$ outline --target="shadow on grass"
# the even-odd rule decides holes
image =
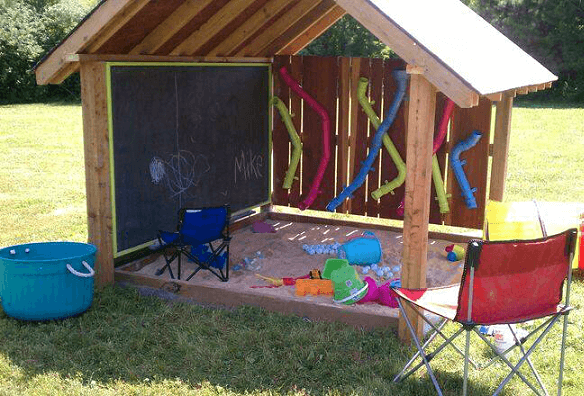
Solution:
[[[156,383],[179,380],[190,389],[199,389],[205,382],[237,393],[302,394],[431,395],[436,393],[425,371],[399,384],[392,383],[392,379],[401,369],[411,351],[399,343],[394,333],[390,329],[360,330],[338,323],[308,322],[298,317],[271,313],[258,308],[246,307],[231,310],[207,308],[192,304],[172,302],[156,297],[143,297],[135,289],[113,286],[96,293],[92,307],[80,316],[59,321],[39,322],[20,322],[0,313],[1,352],[9,359],[0,359],[0,372],[6,372],[5,364],[18,367],[20,377],[11,379],[20,383],[33,383],[37,376],[57,372],[65,387],[69,378],[78,378],[85,387],[92,381],[107,387],[117,387],[127,392],[144,385],[145,381]],[[448,394],[459,394],[462,388],[461,375],[437,372],[438,379]],[[471,388],[471,394],[488,394],[487,389]]]

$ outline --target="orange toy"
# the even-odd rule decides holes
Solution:
[[[295,294],[299,296],[304,296],[308,294],[313,295],[334,295],[334,290],[332,281],[327,279],[297,279],[296,282],[296,290]]]

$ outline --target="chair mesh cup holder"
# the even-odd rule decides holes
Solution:
[[[229,205],[195,208],[182,208],[178,213],[179,219],[176,232],[159,231],[157,236],[166,264],[155,272],[159,276],[168,270],[171,279],[175,279],[171,264],[177,259],[177,279],[181,280],[181,273],[182,257],[184,256],[190,261],[195,263],[196,269],[184,280],[188,281],[201,270],[206,270],[225,282],[229,280],[229,244],[231,239],[229,232],[230,209]]]

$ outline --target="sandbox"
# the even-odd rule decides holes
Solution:
[[[343,305],[334,302],[332,296],[296,295],[294,286],[270,287],[270,283],[258,278],[256,274],[272,277],[299,277],[307,274],[313,269],[324,269],[325,260],[337,257],[332,254],[309,254],[303,249],[304,245],[343,243],[367,231],[373,232],[381,244],[382,254],[379,266],[395,267],[401,265],[402,235],[399,231],[374,225],[320,224],[270,218],[261,221],[273,226],[275,233],[254,233],[251,224],[233,232],[230,247],[230,270],[228,282],[222,282],[207,271],[201,271],[189,281],[170,279],[168,271],[158,277],[155,272],[165,264],[164,259],[159,252],[120,267],[116,268],[116,280],[157,288],[204,303],[232,306],[247,304],[258,306],[269,310],[295,314],[314,320],[341,321],[345,323],[368,328],[383,326],[397,327],[398,310],[373,302],[363,304]],[[428,239],[427,286],[432,287],[459,282],[462,271],[462,261],[454,262],[448,261],[444,253],[446,247],[454,242],[443,239]],[[364,276],[361,267],[357,267],[360,277],[370,276],[380,285],[390,278],[399,277],[399,273],[381,277],[371,271]],[[182,270],[182,279],[186,278],[195,268],[194,264],[183,259]],[[256,259],[257,266],[253,271],[244,267],[245,258]],[[177,272],[176,261],[172,264],[175,277]]]

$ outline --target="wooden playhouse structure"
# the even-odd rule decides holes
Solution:
[[[272,205],[295,207],[308,192],[323,152],[321,121],[318,115],[283,83],[277,72],[284,67],[330,114],[332,129],[329,149],[332,154],[311,210],[324,211],[327,203],[355,176],[375,130],[357,104],[357,86],[361,76],[369,80],[367,95],[380,119],[387,110],[396,87],[390,72],[397,68],[406,69],[410,77],[405,100],[388,133],[406,162],[405,184],[376,201],[369,193],[398,173],[386,152],[381,154],[362,188],[336,209],[340,213],[361,215],[365,224],[370,217],[402,219],[394,211],[404,197],[402,284],[408,287],[424,287],[429,223],[443,224],[481,229],[487,199],[503,200],[513,97],[550,87],[556,77],[458,0],[103,0],[58,47],[46,56],[35,68],[38,84],[58,84],[77,70],[81,75],[89,240],[99,248],[96,264],[98,286],[124,278],[114,267],[114,258],[142,244],[131,237],[147,227],[141,221],[167,204],[140,186],[156,180],[156,164],[170,164],[185,157],[162,158],[155,149],[166,144],[165,132],[189,123],[191,136],[179,136],[200,170],[169,199],[172,214],[178,205],[193,198],[202,204],[235,203],[235,209],[261,208],[244,223],[264,218],[332,222],[307,215],[273,213]],[[447,140],[437,154],[442,174],[448,169],[448,154],[456,143],[478,129],[484,136],[466,157],[466,175],[471,186],[476,188],[477,209],[467,209],[453,177],[447,177],[450,211],[441,214],[436,204],[431,180],[433,135],[447,97],[456,103]],[[332,57],[303,57],[296,54],[348,12],[401,58],[392,60]],[[290,190],[281,188],[292,150],[288,134],[278,112],[271,107],[271,96],[278,96],[288,107],[304,147],[295,182]],[[227,192],[238,176],[250,180],[250,186]],[[225,105],[203,100],[226,92]],[[196,198],[180,195],[193,185],[199,188]],[[150,160],[150,171],[129,171]],[[225,176],[226,186],[214,188],[218,176]],[[160,109],[173,100],[177,103],[167,111]],[[493,137],[491,130],[493,104],[495,109]],[[206,133],[193,147],[197,133]],[[241,80],[251,82],[235,90]],[[133,212],[142,205],[142,213]]]

